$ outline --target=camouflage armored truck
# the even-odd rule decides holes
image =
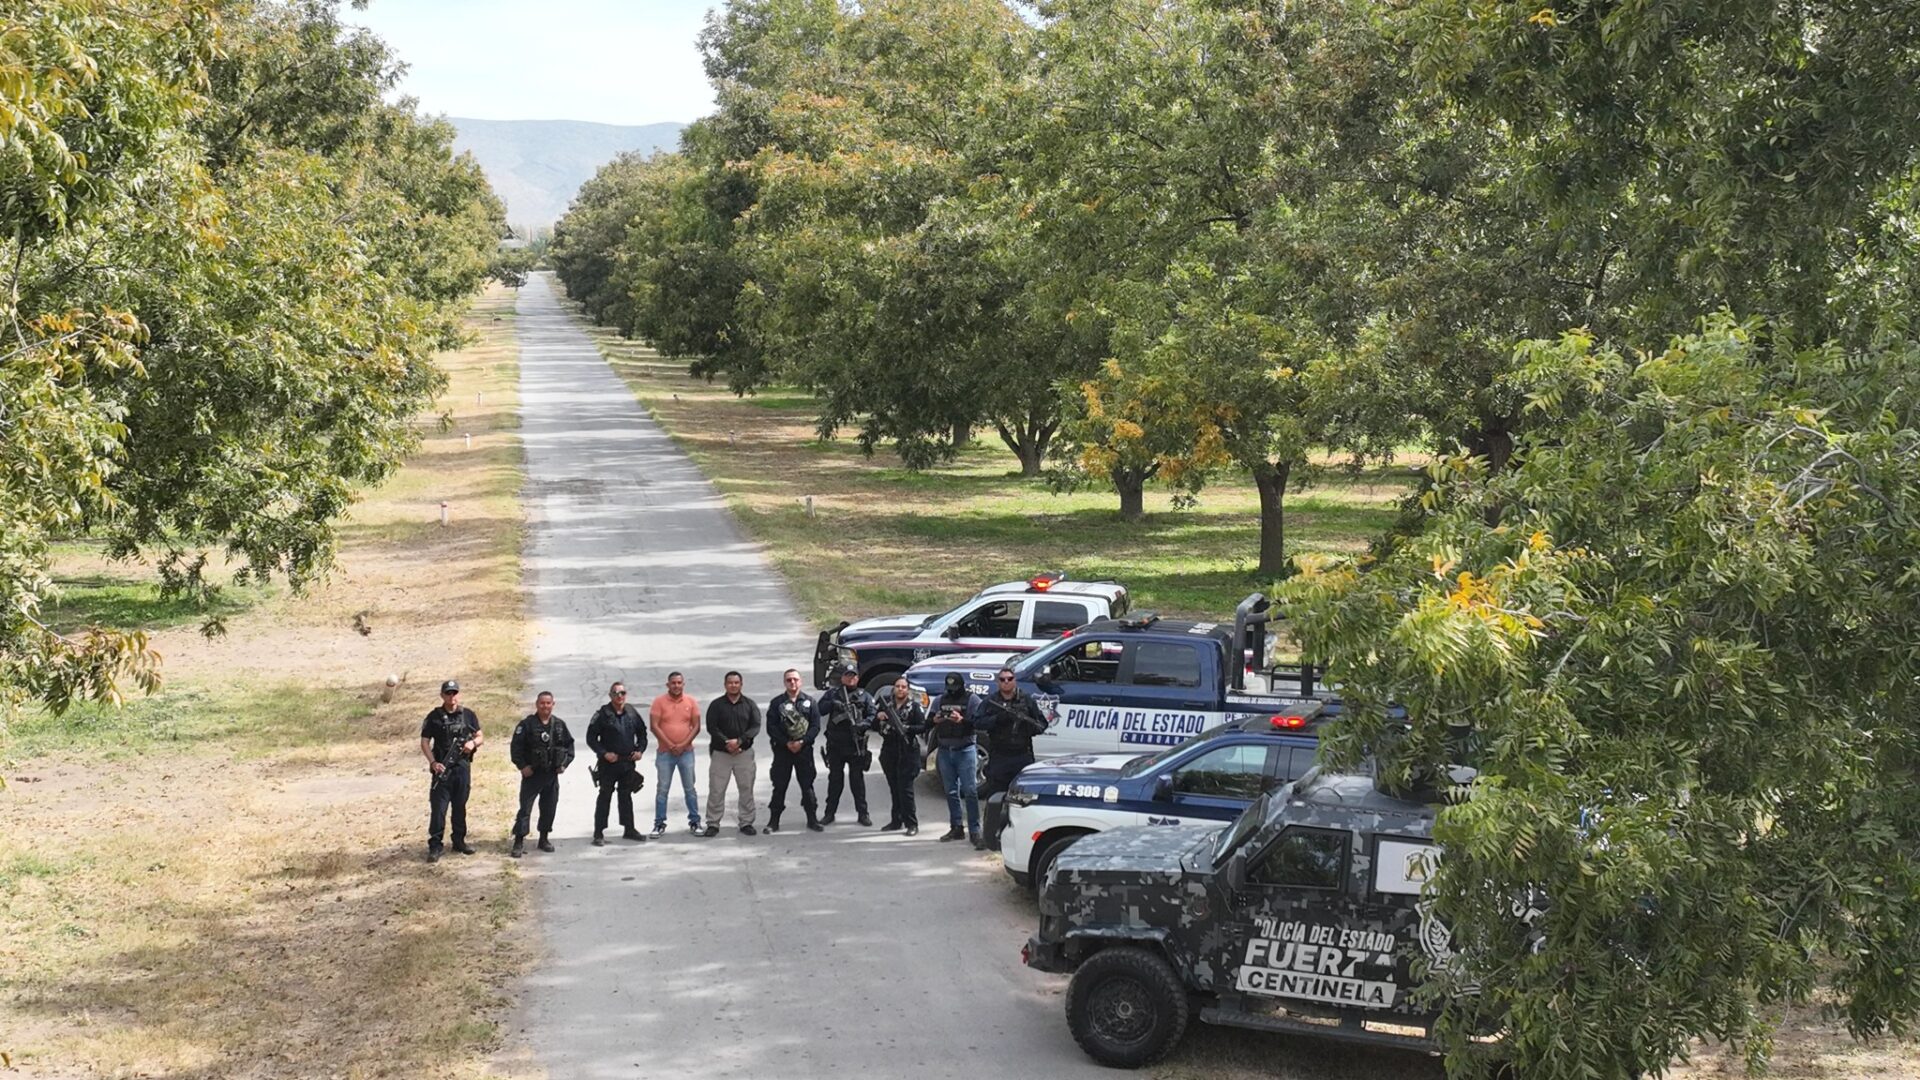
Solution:
[[[1105,1065],[1132,1068],[1155,1061],[1178,1042],[1195,1010],[1203,1022],[1431,1051],[1433,1014],[1411,1000],[1413,958],[1418,951],[1440,965],[1452,961],[1447,928],[1426,914],[1419,892],[1438,850],[1431,841],[1435,807],[1381,792],[1371,777],[1314,772],[1258,800],[1224,830],[1206,832],[1150,827],[1122,828],[1085,837],[1059,855],[1040,893],[1040,925],[1022,955],[1035,970],[1074,973],[1065,1001],[1072,1036],[1090,1056]]]

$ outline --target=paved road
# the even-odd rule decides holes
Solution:
[[[661,841],[590,848],[591,796],[585,776],[568,773],[552,855],[528,854],[545,959],[523,987],[510,1041],[528,1047],[552,1077],[838,1077],[863,1074],[935,1078],[1111,1076],[1085,1059],[1064,1030],[1058,979],[1026,971],[1017,959],[1033,913],[986,856],[937,842],[945,807],[924,776],[920,802],[927,829],[913,839],[850,825],[748,838],[729,827],[713,841],[688,836],[677,790],[669,812],[674,831]],[[643,709],[671,667],[686,672],[690,691],[705,702],[729,667],[745,672],[748,694],[765,701],[786,666],[807,667],[812,637],[764,556],[740,534],[716,491],[643,411],[557,300],[547,275],[534,275],[519,295],[518,323],[531,537],[525,563],[538,629],[532,652],[534,686],[552,690],[578,736],[612,680],[626,679]],[[650,756],[640,824],[650,825],[654,781]],[[884,819],[887,799],[875,790],[874,813]]]

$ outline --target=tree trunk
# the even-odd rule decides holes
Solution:
[[[950,429],[950,445],[956,452],[972,442],[972,424],[965,422],[955,422]]]
[[[1471,455],[1482,457],[1487,461],[1490,474],[1497,475],[1505,471],[1510,461],[1514,447],[1513,437],[1504,420],[1486,420],[1466,437],[1467,449]]]
[[[1012,427],[1003,422],[996,424],[996,428],[1004,443],[1015,453],[1021,464],[1021,474],[1023,478],[1034,478],[1040,476],[1055,427],[1055,423],[1030,420]]]
[[[1144,470],[1130,469],[1113,469],[1111,476],[1114,487],[1120,498],[1120,517],[1123,522],[1138,523],[1144,518],[1144,485],[1146,478]]]
[[[1263,462],[1252,470],[1259,496],[1260,506],[1260,558],[1256,573],[1263,578],[1281,578],[1288,573],[1289,567],[1285,547],[1284,500],[1292,463]]]

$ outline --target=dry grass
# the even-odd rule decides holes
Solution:
[[[503,756],[526,666],[518,563],[521,527],[511,292],[492,290],[470,318],[478,344],[449,358],[451,431],[427,417],[427,445],[405,470],[358,505],[345,529],[340,571],[304,598],[265,591],[234,598],[227,637],[209,641],[129,577],[138,569],[107,565],[83,547],[67,553],[59,573],[79,584],[66,609],[125,624],[160,625],[168,688],[124,713],[23,718],[0,746],[8,783],[0,798],[0,1049],[24,1075],[252,1077],[480,1076],[505,1004],[502,986],[526,961],[509,932],[525,905],[518,874],[495,853],[424,864],[425,775],[416,745],[419,717],[435,703],[438,679],[458,675],[493,739],[475,770],[475,842],[495,849],[511,815],[512,778]],[[386,674],[406,676],[391,702],[380,701]],[[437,527],[440,500],[452,502],[454,528]]]
[[[907,471],[885,448],[866,458],[851,440],[824,442],[815,437],[808,397],[776,390],[743,399],[687,374],[686,365],[600,327],[588,331],[641,401],[718,485],[749,532],[767,546],[808,616],[822,623],[884,612],[943,609],[986,583],[1059,568],[1079,577],[1115,577],[1129,584],[1136,607],[1173,615],[1222,615],[1249,591],[1266,585],[1251,574],[1258,546],[1257,497],[1249,482],[1229,480],[1209,489],[1196,509],[1175,511],[1169,491],[1149,490],[1147,522],[1128,526],[1118,521],[1116,496],[1104,489],[1056,495],[1042,481],[1021,479],[1016,459],[987,431],[950,466],[919,473]],[[1391,523],[1395,505],[1412,486],[1407,462],[1353,476],[1329,470],[1317,486],[1288,497],[1289,547],[1306,552],[1354,552]]]

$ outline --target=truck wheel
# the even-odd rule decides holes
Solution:
[[[1138,1068],[1158,1060],[1177,1044],[1190,1020],[1186,990],[1168,964],[1160,956],[1139,947],[1119,946],[1101,950],[1082,963],[1072,978],[1066,998],[1067,1021],[1075,1041],[1097,1062],[1111,1067]]]
[[[892,684],[902,673],[902,669],[881,668],[873,671],[863,682],[863,688],[870,694],[877,698],[881,696],[883,690],[890,691]]]
[[[1032,857],[1030,873],[1031,889],[1036,895],[1044,885],[1046,877],[1058,855],[1074,842],[1089,833],[1078,830],[1068,830],[1049,835],[1044,838]]]

